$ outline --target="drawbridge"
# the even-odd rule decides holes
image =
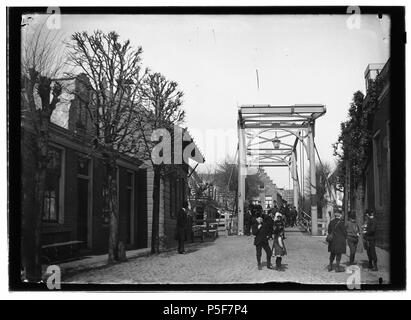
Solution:
[[[316,104],[306,105],[277,106],[267,105],[244,105],[239,107],[238,114],[238,194],[238,234],[243,235],[245,200],[245,177],[257,167],[287,167],[291,174],[293,185],[293,203],[298,210],[300,193],[304,186],[304,155],[309,161],[309,181],[311,212],[311,235],[318,235],[318,228],[316,190],[316,175],[315,152],[315,123],[318,118],[325,114],[326,110],[324,105]],[[301,165],[297,166],[299,160]],[[303,171],[298,174],[299,169]]]

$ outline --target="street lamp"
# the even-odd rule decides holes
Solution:
[[[277,136],[277,131],[275,134],[275,137],[272,142],[273,142],[274,147],[275,149],[279,149],[280,145],[280,141],[281,142],[279,138]]]

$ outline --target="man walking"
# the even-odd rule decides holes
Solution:
[[[184,246],[185,236],[186,238],[187,219],[188,203],[189,202],[185,201],[177,216],[176,234],[178,242],[178,253],[183,254],[185,254]]]
[[[367,221],[364,230],[364,239],[366,244],[365,246],[367,249],[367,253],[369,261],[369,269],[373,271],[378,271],[377,262],[377,257],[375,245],[376,237],[376,230],[377,228],[376,223],[374,217],[374,213],[375,212],[371,211],[367,214],[366,213]]]
[[[353,265],[355,260],[355,256],[359,239],[360,233],[360,228],[356,222],[356,217],[355,213],[350,213],[349,215],[349,219],[346,225],[347,239],[347,243],[349,247],[350,251],[350,255],[349,264]]]
[[[271,257],[272,253],[269,245],[268,240],[271,235],[273,228],[273,222],[272,218],[268,215],[264,215],[264,217],[260,216],[256,218],[256,222],[253,224],[252,229],[253,235],[255,235],[254,244],[256,247],[256,254],[258,265],[258,270],[262,270],[261,257],[263,248],[265,252],[267,259],[267,269],[273,269],[271,262]]]

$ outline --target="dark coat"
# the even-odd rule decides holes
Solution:
[[[366,226],[366,232],[364,237],[367,241],[371,241],[375,240],[376,234],[377,224],[376,226],[375,218],[373,219],[368,219]]]
[[[185,240],[186,235],[187,221],[187,214],[185,210],[181,208],[177,216],[176,231],[176,240]]]
[[[251,224],[252,220],[252,217],[250,213],[248,212],[247,211],[244,215],[244,223],[247,224]]]
[[[344,222],[339,219],[335,218],[329,223],[328,230],[329,234],[333,233],[333,240],[329,243],[328,247],[328,251],[333,253],[335,254],[339,254],[346,253],[346,231],[345,227]]]
[[[257,245],[267,243],[268,245],[268,238],[271,236],[273,228],[273,222],[272,218],[267,215],[263,218],[262,226],[258,229],[258,224],[256,221],[252,226],[252,232],[255,237],[254,241],[254,245]]]

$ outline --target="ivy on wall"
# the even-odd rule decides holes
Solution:
[[[337,170],[337,182],[339,186],[344,186],[346,177],[346,168],[348,163],[350,170],[350,179],[354,184],[355,188],[357,184],[362,179],[366,165],[370,156],[372,137],[371,126],[378,102],[378,98],[381,92],[383,84],[383,80],[378,76],[374,81],[370,79],[366,98],[361,91],[355,92],[348,112],[348,120],[341,123],[341,130],[337,142],[333,144],[334,154],[338,159]]]

